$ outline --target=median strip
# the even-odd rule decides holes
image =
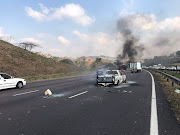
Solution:
[[[89,91],[86,91],[72,96],[68,98],[70,98],[70,99],[78,96],[84,94],[88,92]]]
[[[38,91],[40,90],[33,90],[35,91],[23,92],[25,93],[19,93],[12,96],[17,96],[26,94],[33,93]]]

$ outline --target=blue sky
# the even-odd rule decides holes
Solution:
[[[180,16],[180,7],[179,9],[180,1],[178,0],[118,0],[1,0],[0,9],[0,36],[7,35],[11,35],[16,43],[24,41],[30,41],[39,43],[42,47],[33,51],[40,51],[44,53],[48,53],[52,55],[59,56],[68,56],[75,57],[83,55],[103,55],[116,56],[116,49],[119,47],[117,42],[113,39],[116,26],[116,22],[123,14],[127,16],[131,14],[139,14],[152,15],[156,17],[155,23],[163,23],[168,18],[173,19]],[[108,48],[108,44],[112,44],[113,48]]]

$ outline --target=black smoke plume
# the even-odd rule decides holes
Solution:
[[[142,44],[140,43],[139,42],[139,38],[132,33],[133,29],[133,22],[127,17],[122,17],[124,18],[119,19],[117,23],[117,30],[122,36],[123,40],[122,53],[120,52],[117,57],[116,64],[118,65],[119,69],[125,69],[128,64],[125,63],[135,62],[137,61],[137,57],[142,56],[144,48]]]

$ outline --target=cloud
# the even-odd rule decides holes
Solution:
[[[32,38],[24,38],[20,40],[23,42],[31,42],[36,44],[40,44],[39,45],[43,43],[42,41]]]
[[[117,42],[114,36],[115,35],[107,34],[109,33],[99,32],[95,32],[97,33],[93,33],[93,35],[91,37],[89,43],[88,41],[89,47],[89,49],[93,51],[92,52],[95,54],[93,55],[99,55],[114,56],[116,55],[117,48],[118,46],[117,47]]]
[[[71,32],[78,37],[83,40],[87,40],[88,39],[88,35],[87,35],[83,33],[78,32],[80,31],[75,30]]]
[[[60,43],[64,45],[69,46],[70,45],[70,41],[66,39],[66,38],[62,36],[58,36],[58,38],[57,38]]]
[[[9,36],[11,35],[5,34],[3,32],[3,27],[0,27],[0,35],[1,37],[5,36]]]
[[[9,42],[13,44],[15,44],[15,41],[13,37],[7,34],[4,34],[3,31],[3,27],[0,27],[0,40],[3,40]]]
[[[30,7],[25,7],[25,11],[27,15],[38,21],[42,21],[55,20],[62,20],[66,18],[73,20],[75,22],[84,26],[92,24],[95,20],[95,19],[88,16],[85,12],[85,11],[80,5],[76,4],[67,4],[63,7],[64,6],[57,8],[51,8],[51,10],[43,5],[44,4],[39,4],[40,7],[42,11],[36,11],[34,10]],[[50,12],[51,11],[53,12]]]
[[[115,56],[116,52],[118,48],[118,44],[117,43],[114,35],[102,32],[97,32],[86,34],[82,33],[77,30],[73,30],[75,31],[72,31],[72,39],[70,36],[69,39],[64,38],[66,37],[60,36],[57,37],[50,34],[40,33],[36,34],[38,40],[39,40],[44,42],[43,47],[44,48],[35,48],[36,51],[40,51],[44,53],[53,55],[54,56],[61,56],[59,57],[66,56],[70,57],[89,56],[95,56],[104,55],[111,56]],[[77,36],[79,38],[73,38],[73,35]],[[59,44],[60,42],[61,44],[61,45]]]
[[[68,4],[63,7],[57,8],[56,8],[54,12],[51,17],[51,19],[55,19],[60,20],[64,18],[69,18],[76,22],[77,23],[78,23],[85,26],[86,25],[88,25],[94,22],[94,18],[91,18],[87,15],[86,15],[85,11],[80,5],[76,4]]]
[[[123,5],[123,8],[120,13],[120,16],[124,16],[134,13],[133,10],[134,4],[134,0],[121,0]]]
[[[43,12],[41,13],[48,14],[50,10],[42,4],[40,3],[39,5],[42,11]]]
[[[53,48],[49,49],[51,53],[54,53],[52,54],[57,53],[61,53],[63,51],[61,50],[56,48]]]
[[[25,11],[27,16],[29,16],[38,21],[42,21],[46,19],[46,15],[40,12],[34,10],[30,7],[25,7]]]

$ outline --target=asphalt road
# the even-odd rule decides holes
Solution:
[[[102,87],[95,86],[95,75],[91,75],[85,76],[54,80],[30,83],[22,89],[11,89],[0,91],[0,134],[3,135],[150,135],[151,117],[155,115],[151,113],[152,87],[152,82],[150,74],[146,71],[139,73],[132,73],[128,72],[124,72],[127,76],[127,83],[118,86]],[[180,129],[176,119],[168,104],[160,86],[155,79],[155,85],[157,109],[158,135],[180,135]],[[53,95],[50,97],[44,96],[44,92],[48,89],[52,90]]]

